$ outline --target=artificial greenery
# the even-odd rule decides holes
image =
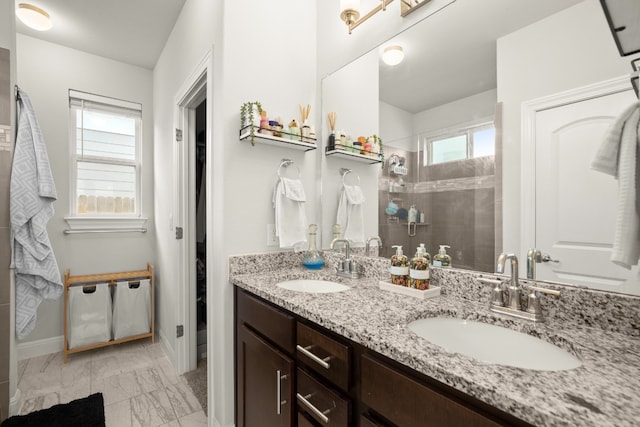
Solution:
[[[249,128],[251,145],[254,146],[255,144],[254,135],[255,137],[255,127],[253,126],[254,112],[254,105],[257,109],[259,114],[263,112],[262,107],[260,101],[256,101],[252,102],[246,102],[241,105],[240,112],[240,128],[243,129],[248,126]]]
[[[372,138],[374,143],[378,144],[379,148],[379,154],[381,161],[381,168],[384,168],[384,150],[382,140],[380,137],[375,134],[369,137]]]

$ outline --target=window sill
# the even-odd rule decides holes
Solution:
[[[147,218],[135,217],[126,217],[122,218],[114,217],[64,217],[68,227],[64,232],[66,234],[112,232],[135,232],[146,233],[146,227]]]

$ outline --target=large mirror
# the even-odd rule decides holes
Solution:
[[[365,99],[377,94],[378,104],[341,105],[337,115],[378,115],[378,124],[366,132],[376,132],[383,138],[386,161],[384,168],[335,160],[323,169],[323,243],[326,248],[335,219],[335,198],[328,190],[338,186],[338,169],[347,167],[368,181],[363,187],[370,191],[372,169],[377,176],[376,213],[369,204],[365,217],[366,236],[379,235],[384,243],[380,255],[388,258],[399,244],[410,257],[420,243],[424,243],[432,257],[446,244],[454,267],[494,273],[496,256],[501,252],[515,252],[520,260],[520,277],[534,274],[537,279],[587,286],[617,292],[640,294],[640,282],[637,267],[626,269],[610,261],[616,226],[617,180],[590,167],[609,124],[629,105],[637,100],[629,82],[630,58],[620,57],[598,0],[527,1],[497,0],[478,1],[458,0],[323,79],[323,107],[336,105],[328,88],[349,87],[350,99]],[[392,67],[381,60],[384,47],[401,45],[405,60]],[[529,248],[534,262],[526,268]],[[379,83],[373,89],[369,80]]]

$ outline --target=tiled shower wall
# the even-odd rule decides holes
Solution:
[[[13,146],[13,133],[11,123],[11,105],[13,98],[10,82],[10,50],[0,48],[0,199],[0,344],[0,422],[8,417],[9,407],[9,391],[10,323],[10,272],[9,267],[10,259],[9,187]]]
[[[406,158],[409,171],[408,175],[401,177],[405,183],[404,191],[390,192],[389,181],[398,181],[399,177],[390,173],[387,166],[379,179],[379,212],[380,236],[384,244],[381,256],[390,257],[394,252],[393,245],[402,245],[406,255],[412,257],[420,243],[425,243],[428,252],[433,256],[438,253],[439,245],[447,245],[451,247],[447,252],[452,258],[453,265],[458,268],[490,272],[494,272],[496,217],[496,182],[494,157],[489,157],[448,163],[432,166],[418,166],[418,153],[399,150],[388,147],[387,153],[395,153]],[[417,224],[414,237],[410,237],[406,219],[396,218],[385,213],[385,209],[390,201],[408,210],[411,205],[415,205],[419,211],[425,213],[425,224]]]

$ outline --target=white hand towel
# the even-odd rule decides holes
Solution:
[[[340,225],[343,232],[342,237],[354,243],[364,243],[365,240],[364,235],[363,204],[365,200],[362,190],[359,186],[344,185],[340,195],[336,223]]]
[[[279,239],[281,248],[289,248],[300,242],[306,242],[307,221],[304,203],[306,199],[303,186],[300,180],[296,180],[288,178],[280,178],[275,187],[273,197],[273,202],[275,213],[275,221],[276,235]]]
[[[611,260],[614,263],[628,269],[637,264],[640,257],[640,218],[636,205],[639,189],[635,178],[640,171],[636,170],[638,151],[638,144],[640,144],[640,103],[634,103],[621,114],[613,123],[605,135],[605,139],[592,163],[593,169],[612,175],[618,179],[618,196],[616,221]]]

